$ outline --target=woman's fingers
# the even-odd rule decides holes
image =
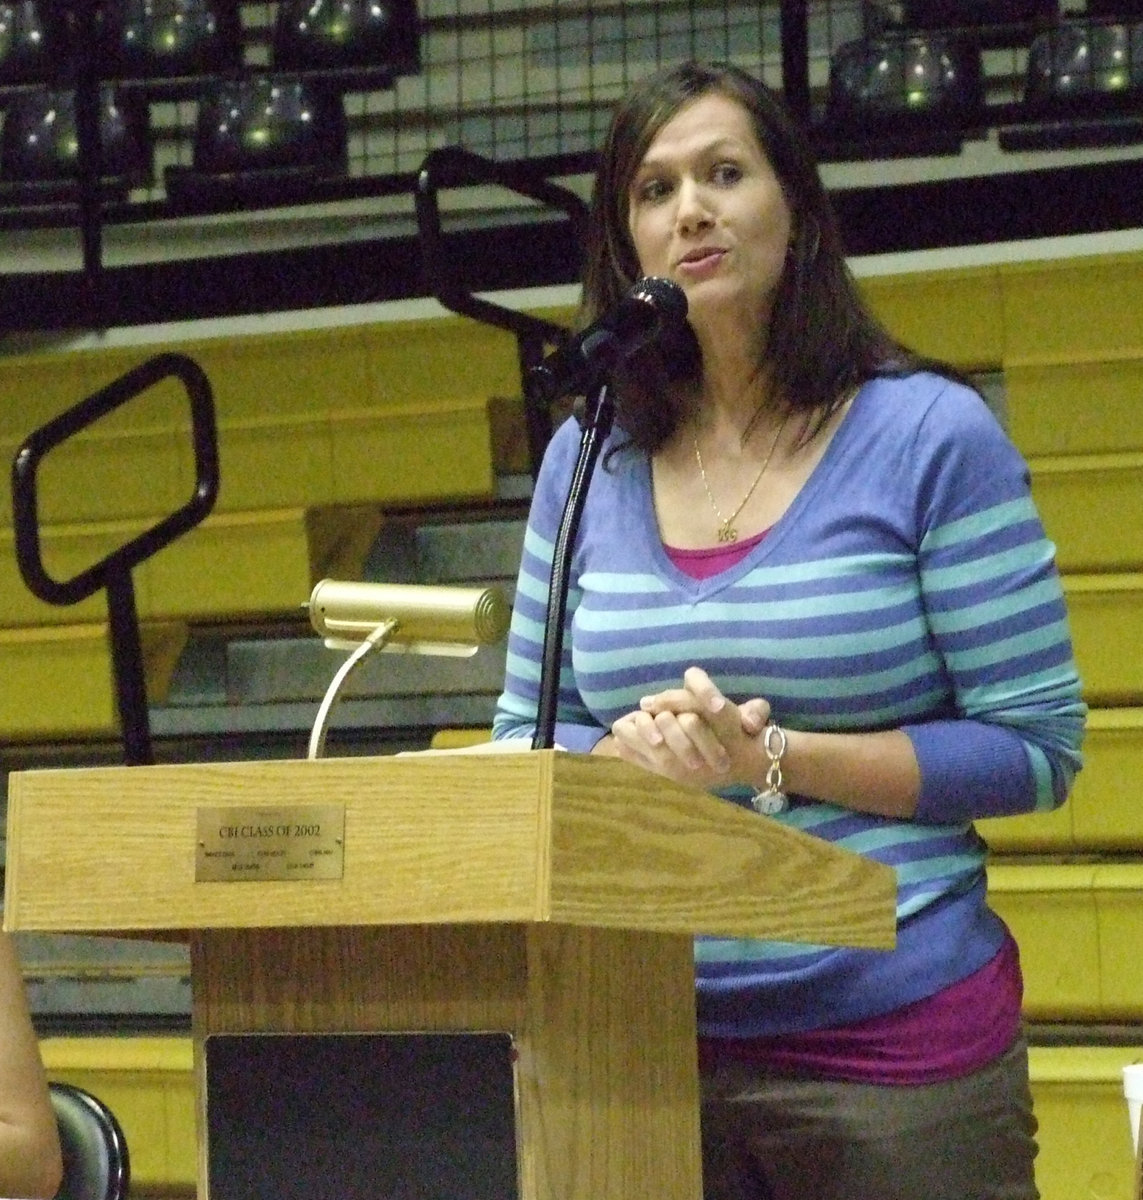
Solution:
[[[720,775],[729,768],[729,757],[716,732],[702,714],[690,712],[678,713],[661,713],[654,718],[654,722],[667,747],[692,770],[708,769]]]
[[[695,698],[703,711],[718,715],[727,705],[727,699],[704,669],[692,665],[684,673],[684,686]]]
[[[671,713],[696,712],[700,711],[699,703],[692,693],[683,688],[665,691],[642,697],[640,701],[640,710],[652,716],[656,716],[662,713]]]
[[[643,696],[638,709],[615,722],[611,729],[622,757],[680,781],[708,787],[726,783],[733,770],[747,771],[754,740],[767,724],[771,706],[764,698],[753,698],[738,705],[727,698],[706,671],[694,665],[685,671],[682,686]]]
[[[770,718],[770,704],[762,698],[752,698],[739,706],[739,714],[743,732],[748,736],[756,736],[764,729]]]
[[[682,687],[670,689],[643,697],[639,706],[644,710],[655,714],[668,711],[677,713],[690,712],[717,714],[725,708],[727,701],[706,672],[700,668],[692,666],[685,671]]]
[[[695,782],[689,778],[697,772],[705,778],[722,774],[729,765],[729,758],[714,732],[697,714],[665,712],[655,715],[642,711],[636,711],[617,720],[611,730],[621,757],[629,759],[670,777]]]
[[[753,738],[763,730],[770,717],[770,705],[764,698],[753,698],[737,705],[728,700],[702,668],[692,667],[685,673],[684,686],[648,695],[640,699],[640,710],[652,716],[693,714],[702,718],[708,723],[724,746],[729,748],[731,740],[742,736]]]

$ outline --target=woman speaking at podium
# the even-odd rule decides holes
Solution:
[[[985,898],[985,847],[972,821],[1062,805],[1076,771],[1085,714],[1053,552],[1030,497],[1026,465],[978,394],[950,370],[907,351],[868,312],[846,267],[839,229],[805,140],[773,93],[738,69],[690,64],[641,81],[617,107],[597,175],[584,283],[584,325],[610,310],[643,275],[669,279],[686,293],[688,321],[627,358],[611,376],[616,418],[588,495],[573,553],[554,740],[568,750],[618,756],[675,781],[708,789],[813,835],[893,866],[898,878],[898,944],[892,952],[702,938],[696,953],[705,1200],[1034,1200],[1035,1129],[1021,1026],[1022,981],[1016,944]],[[535,725],[551,556],[580,438],[574,420],[555,432],[537,481],[527,529],[494,737],[527,736]]]

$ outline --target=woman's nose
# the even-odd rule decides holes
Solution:
[[[677,224],[682,231],[689,232],[703,228],[711,223],[712,217],[702,189],[692,182],[686,182],[679,189],[676,217]]]

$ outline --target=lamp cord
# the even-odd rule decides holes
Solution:
[[[369,654],[385,645],[399,624],[396,619],[389,619],[370,632],[363,641],[350,655],[335,674],[323,698],[310,735],[307,754],[308,760],[315,760],[323,755],[330,716],[343,685],[350,675]]]

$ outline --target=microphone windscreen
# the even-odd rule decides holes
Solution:
[[[686,317],[688,309],[687,298],[682,288],[672,281],[662,277],[646,276],[638,280],[630,294],[634,297],[642,300],[656,309],[662,322],[668,324],[681,323]]]

